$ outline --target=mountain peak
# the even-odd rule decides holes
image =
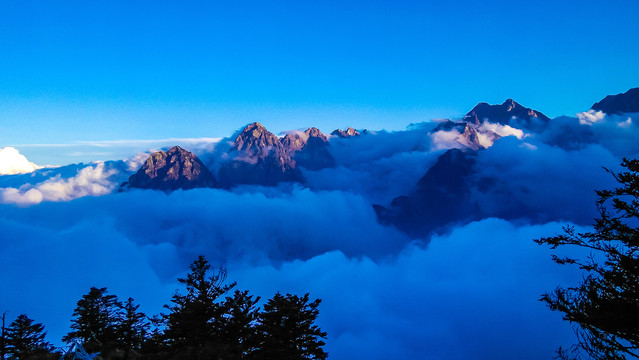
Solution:
[[[523,106],[509,98],[500,105],[493,105],[483,102],[479,103],[469,112],[464,116],[463,121],[479,124],[486,120],[493,123],[499,123],[503,125],[510,125],[511,121],[515,120],[523,126],[527,128],[536,128],[551,120],[547,116],[540,112]]]
[[[506,108],[506,111],[511,111],[515,109],[515,108],[522,107],[522,106],[509,97],[508,99],[503,102],[501,106]]]
[[[639,87],[630,89],[626,92],[615,95],[609,95],[600,101],[592,105],[591,109],[606,112],[604,113],[611,114],[632,113],[639,112]]]
[[[343,138],[355,136],[359,136],[360,134],[358,131],[351,127],[348,127],[345,131],[338,129],[334,130],[331,134],[332,135],[338,136]]]
[[[235,139],[232,159],[220,168],[219,176],[221,184],[225,187],[231,187],[241,184],[274,185],[280,182],[303,182],[304,178],[300,170],[296,168],[296,163],[287,152],[286,148],[277,136],[270,132],[261,123],[255,122],[246,126]],[[288,137],[287,142],[293,139]]]
[[[263,157],[269,154],[272,148],[282,148],[279,139],[273,134],[266,129],[263,125],[258,122],[254,122],[246,126],[235,139],[235,147],[237,150],[244,151],[250,156],[258,156]]]
[[[217,181],[207,168],[203,164],[196,155],[178,146],[175,146],[167,151],[159,151],[150,155],[138,172],[130,177],[128,183],[124,183],[123,187],[128,185],[129,188],[138,188],[171,191],[179,189],[190,189],[204,187],[213,187],[217,186]]]
[[[305,133],[306,134],[310,137],[318,138],[325,142],[329,141],[328,140],[328,139],[319,129],[315,127],[311,127],[306,130]]]

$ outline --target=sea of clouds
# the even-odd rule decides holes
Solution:
[[[0,312],[7,311],[10,319],[23,312],[46,326],[50,340],[59,345],[67,329],[76,302],[91,286],[104,287],[121,298],[133,297],[149,315],[160,313],[179,285],[176,280],[201,253],[214,265],[227,266],[229,280],[265,299],[277,292],[307,293],[322,300],[318,323],[328,334],[326,349],[330,359],[370,358],[443,359],[549,359],[557,347],[575,342],[571,326],[537,299],[557,286],[577,283],[582,276],[573,269],[557,266],[550,260],[551,250],[534,244],[533,239],[560,233],[563,225],[572,224],[586,232],[596,215],[594,190],[614,186],[614,179],[602,167],[618,171],[622,157],[639,157],[637,115],[613,116],[586,113],[574,118],[555,118],[544,132],[534,134],[504,129],[504,136],[478,155],[472,197],[490,217],[449,227],[449,231],[413,239],[391,226],[378,223],[371,204],[388,205],[394,197],[412,194],[418,181],[445,150],[437,136],[429,133],[436,123],[415,124],[397,132],[380,131],[353,138],[331,138],[330,150],[338,164],[335,168],[304,172],[308,186],[284,185],[276,188],[240,187],[233,190],[199,189],[169,193],[146,190],[118,192],[118,188],[139,166],[148,154],[134,155],[128,160],[77,164],[54,168],[39,168],[11,148],[1,150],[0,169],[11,169],[0,176]],[[191,149],[203,158],[220,158],[213,148]]]

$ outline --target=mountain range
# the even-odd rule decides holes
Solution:
[[[491,215],[482,211],[479,206],[470,196],[471,189],[489,189],[492,183],[476,176],[476,161],[478,152],[488,148],[502,137],[513,135],[521,138],[525,134],[541,135],[553,120],[539,111],[521,105],[509,98],[501,104],[479,103],[460,120],[445,120],[423,134],[434,139],[445,139],[449,142],[446,149],[420,179],[410,194],[399,194],[387,205],[377,204],[373,206],[379,220],[384,223],[393,225],[411,235],[417,236],[429,233],[450,223]],[[308,186],[305,173],[336,167],[336,162],[331,152],[332,139],[347,141],[358,137],[367,136],[368,132],[349,128],[345,130],[336,129],[329,137],[313,126],[303,131],[291,131],[280,137],[268,131],[262,124],[255,122],[244,127],[230,142],[230,148],[214,161],[202,161],[194,154],[178,147],[151,154],[142,167],[121,186],[121,190],[150,189],[167,191],[184,190],[201,187],[231,188],[243,185],[275,186],[281,183],[297,183]],[[639,88],[634,88],[625,93],[607,96],[592,106],[592,110],[615,114],[639,111]]]

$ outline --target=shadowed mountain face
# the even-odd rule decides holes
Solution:
[[[416,192],[409,196],[401,196],[394,199],[388,209],[379,205],[374,205],[374,209],[382,222],[394,225],[412,236],[424,236],[437,229],[454,222],[472,219],[477,207],[470,202],[470,188],[469,184],[476,158],[476,152],[466,152],[456,149],[451,149],[444,153],[419,181]]]
[[[639,112],[639,88],[633,88],[624,93],[613,95],[609,95],[600,101],[594,104],[591,109],[604,112],[608,114],[635,113]]]
[[[245,127],[235,140],[232,148],[229,153],[230,160],[221,167],[219,173],[220,184],[227,188],[242,184],[273,186],[281,182],[305,182],[304,178],[301,172],[285,147],[275,135],[271,133],[262,125],[256,122]]]
[[[286,135],[281,141],[288,153],[296,162],[297,166],[306,168],[310,170],[318,170],[324,168],[335,166],[335,160],[328,150],[329,143],[327,137],[318,129],[313,127],[308,129],[304,133],[298,132],[293,132]]]
[[[207,187],[217,187],[217,182],[215,178],[211,173],[194,154],[179,147],[175,146],[166,152],[162,151],[156,152],[151,155],[137,173],[130,177],[128,183],[122,184],[122,189],[127,187],[132,188],[152,189],[170,191],[180,189],[189,189]]]
[[[516,124],[532,130],[538,129],[546,125],[550,119],[542,113],[532,109],[524,107],[510,98],[500,105],[490,105],[486,103],[478,103],[463,119],[464,121],[480,125],[485,119],[493,123],[498,123],[504,125],[511,125]]]

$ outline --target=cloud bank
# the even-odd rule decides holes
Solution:
[[[12,147],[6,147],[0,149],[0,175],[7,175],[29,173],[41,167],[29,161],[24,155],[20,154],[18,150]]]
[[[11,203],[21,205],[29,205],[38,204],[43,201],[67,201],[78,198],[88,196],[99,196],[111,193],[117,186],[113,178],[117,177],[120,171],[103,163],[87,166],[78,170],[76,175],[68,178],[64,178],[59,174],[49,178],[47,180],[34,184],[26,183],[17,188],[10,187],[0,188],[0,203]]]
[[[147,158],[145,153],[123,161],[70,165],[53,169],[38,169],[26,174],[0,175],[0,311],[9,310],[11,317],[23,312],[46,325],[51,341],[58,343],[66,332],[75,303],[92,286],[104,286],[122,298],[133,297],[148,314],[158,314],[179,285],[175,282],[197,255],[204,254],[215,265],[228,266],[229,279],[265,299],[277,292],[308,293],[323,300],[318,324],[328,333],[327,349],[331,359],[372,358],[443,359],[528,359],[551,358],[556,347],[574,343],[572,328],[538,301],[541,294],[562,285],[578,283],[581,275],[551,263],[549,251],[532,243],[532,239],[557,233],[568,222],[585,231],[595,215],[595,189],[609,188],[614,181],[602,166],[617,171],[621,158],[639,155],[639,131],[635,115],[623,115],[582,124],[579,117],[554,119],[542,132],[526,134],[515,128],[487,125],[503,137],[477,155],[469,201],[477,204],[481,217],[473,222],[451,224],[446,232],[414,239],[389,225],[379,224],[371,204],[388,204],[394,197],[414,193],[418,181],[446,149],[433,149],[432,123],[413,125],[401,132],[374,132],[354,138],[332,138],[329,147],[337,165],[333,168],[304,172],[308,186],[286,184],[276,187],[243,186],[233,190],[201,189],[169,193],[142,190],[119,193],[115,189]],[[222,159],[222,143],[191,150],[214,162]]]

